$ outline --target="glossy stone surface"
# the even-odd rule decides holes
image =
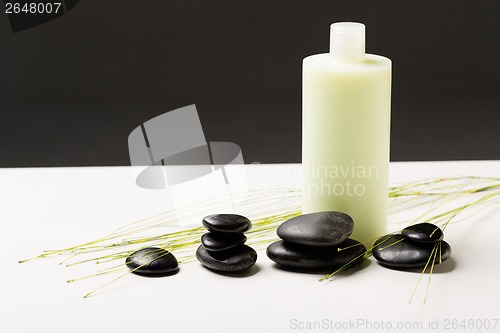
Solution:
[[[202,245],[209,251],[221,251],[233,248],[244,243],[247,239],[245,235],[241,233],[216,233],[210,232],[202,235],[201,240]]]
[[[436,265],[447,259],[451,256],[451,247],[444,241],[430,244],[416,243],[408,240],[403,236],[398,234],[396,235],[380,237],[375,243],[375,246],[373,250],[373,257],[379,261],[382,265],[398,268],[405,268],[424,267],[428,261],[433,250],[434,246],[438,246],[436,257],[434,261]],[[432,263],[432,259],[429,264],[430,266]]]
[[[128,257],[126,259],[126,266],[131,269],[133,273],[145,276],[155,276],[170,275],[176,273],[178,270],[178,262],[173,254],[163,249],[155,247],[149,247],[137,251],[133,253]]]
[[[250,220],[243,216],[235,214],[215,214],[204,217],[202,221],[203,225],[210,231],[218,232],[233,233],[242,233],[250,230],[252,225]]]
[[[429,223],[421,223],[417,224],[404,228],[401,232],[401,234],[408,239],[415,242],[428,243],[435,243],[443,240],[444,235],[441,229],[437,226],[433,224]]]
[[[346,240],[352,232],[354,227],[354,221],[349,215],[339,212],[330,211],[328,212],[320,212],[301,215],[288,220],[278,227],[277,233],[280,238],[289,242],[303,245],[320,247],[327,246],[332,246],[340,244]]]
[[[276,263],[290,268],[303,269],[322,269],[339,267],[348,263],[358,257],[362,257],[366,250],[362,244],[355,240],[348,239],[338,246],[326,247],[312,247],[295,244],[285,241],[278,241],[269,245],[266,252],[269,258]],[[339,248],[345,248],[344,250],[338,251]]]
[[[212,270],[230,273],[244,271],[252,267],[255,263],[257,259],[257,254],[254,249],[246,245],[242,245],[225,251],[214,251],[216,252],[209,251],[202,246],[199,247],[196,252],[196,256],[199,262],[204,266]]]

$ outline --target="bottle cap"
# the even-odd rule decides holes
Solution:
[[[336,59],[355,62],[364,61],[365,55],[365,25],[361,23],[351,22],[339,22],[331,25],[330,42],[330,52]]]

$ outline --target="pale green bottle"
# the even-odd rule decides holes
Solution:
[[[303,213],[323,211],[340,211],[348,214],[354,219],[355,227],[351,238],[368,243],[385,234],[387,225],[388,177],[390,142],[391,63],[389,58],[365,53],[365,27],[362,23],[342,22],[331,24],[330,52],[306,57],[303,61],[303,127],[302,156],[303,178]]]

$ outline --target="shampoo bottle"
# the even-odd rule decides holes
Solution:
[[[354,232],[351,237],[362,242],[372,242],[378,237],[386,234],[387,218],[389,150],[390,138],[391,64],[391,60],[384,57],[365,53],[365,27],[362,23],[342,22],[331,24],[330,52],[306,57],[303,61],[303,127],[302,156],[303,178],[303,214],[321,211],[339,211],[349,214],[355,222]]]

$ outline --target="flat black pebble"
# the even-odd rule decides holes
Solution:
[[[354,225],[353,219],[345,213],[332,211],[326,211],[301,215],[288,220],[279,226],[277,230],[278,236],[284,240],[293,243],[311,246],[331,246],[338,245],[345,241],[353,231]]]
[[[201,243],[207,250],[212,251],[221,251],[225,250],[244,244],[247,239],[245,235],[241,233],[217,233],[209,232],[201,236]]]
[[[430,243],[435,243],[443,240],[444,235],[441,229],[437,226],[433,224],[429,223],[420,223],[407,227],[401,231],[401,234],[408,239],[415,242]]]
[[[323,269],[340,267],[348,263],[358,257],[361,257],[366,252],[366,248],[356,240],[348,239],[338,246],[326,247],[313,247],[294,244],[286,241],[278,241],[269,245],[266,252],[269,258],[276,263],[290,268],[303,269]],[[339,248],[345,248],[339,252]]]
[[[443,241],[433,244],[421,244],[409,241],[402,235],[399,234],[395,235],[382,237],[377,240],[373,249],[373,257],[378,260],[381,264],[396,268],[407,268],[424,267],[427,263],[431,255],[434,246],[438,246],[436,255],[435,264],[439,264],[440,261],[444,261],[451,256],[451,248],[449,244]],[[429,264],[430,266],[432,263],[432,259]]]
[[[132,270],[136,274],[146,276],[157,276],[170,275],[178,271],[178,262],[172,253],[160,248],[152,247],[148,247],[135,252],[126,258],[126,266]]]
[[[196,252],[196,256],[199,262],[204,266],[212,270],[231,273],[244,271],[252,267],[255,263],[257,259],[257,254],[254,249],[246,245],[242,245],[229,250],[212,252],[200,245]]]
[[[250,220],[243,216],[235,214],[214,214],[205,217],[202,221],[203,225],[210,231],[230,233],[242,233],[250,230],[252,225]]]

